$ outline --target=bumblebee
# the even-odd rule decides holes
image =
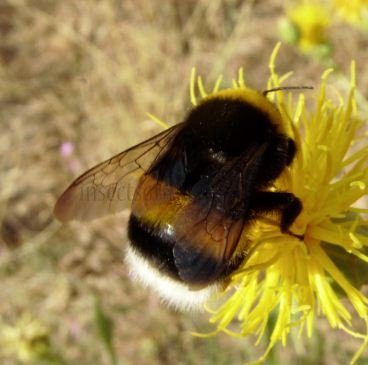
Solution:
[[[230,89],[218,92],[205,99],[188,113],[184,121],[88,170],[71,184],[58,200],[55,207],[55,216],[63,222],[75,219],[86,221],[130,207],[131,211],[128,227],[129,245],[125,259],[133,277],[157,291],[165,301],[181,309],[197,308],[224,284],[228,278],[246,258],[249,245],[247,234],[253,222],[270,213],[279,217],[279,225],[282,232],[292,234],[289,229],[303,208],[301,202],[293,193],[271,189],[272,184],[292,162],[296,153],[296,143],[287,135],[280,113],[262,92],[246,88],[236,90]]]

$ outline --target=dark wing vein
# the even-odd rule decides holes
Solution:
[[[123,210],[130,207],[134,192],[139,179],[160,156],[164,153],[177,132],[181,128],[182,124],[178,124],[143,142],[122,152],[90,169],[75,180],[59,198],[55,206],[54,212],[56,217],[61,221],[82,220],[86,221]]]
[[[259,171],[260,161],[264,154],[266,146],[262,145],[243,156],[238,157],[220,169],[210,178],[208,190],[202,199],[196,199],[186,207],[179,226],[180,233],[178,242],[174,249],[175,262],[178,268],[179,275],[188,282],[205,284],[212,282],[222,275],[233,261],[235,252],[243,231],[246,227],[250,195],[252,191],[254,181]]]

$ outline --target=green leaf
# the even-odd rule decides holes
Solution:
[[[326,243],[323,243],[323,248],[335,264],[355,288],[360,289],[364,285],[368,284],[368,263],[360,259],[354,255],[348,252],[339,246]],[[342,224],[347,222],[362,221],[358,213],[349,212],[344,218],[332,220],[336,223],[340,223]],[[368,237],[368,227],[362,223],[356,228],[356,232],[365,237]],[[368,249],[365,245],[360,251],[365,255],[368,255]],[[345,295],[345,294],[341,289],[341,294]]]
[[[349,281],[353,286],[359,290],[362,286],[368,283],[368,263],[359,259],[359,258],[354,255],[349,253],[341,247],[335,245],[327,244],[323,244],[324,249],[331,259]],[[368,253],[366,249],[362,252],[367,255]]]
[[[114,329],[114,325],[113,321],[102,308],[100,300],[96,298],[95,305],[95,323],[97,328],[97,332],[111,360],[111,365],[116,365],[118,364],[116,355],[113,343]]]

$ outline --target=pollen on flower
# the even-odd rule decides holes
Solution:
[[[289,91],[282,90],[268,95],[281,113],[285,125],[297,144],[298,152],[293,163],[276,182],[274,189],[290,191],[302,201],[303,209],[290,230],[304,238],[302,240],[290,235],[281,233],[278,225],[270,219],[259,222],[253,227],[250,254],[230,280],[220,300],[216,298],[207,305],[211,315],[210,321],[218,327],[215,333],[221,331],[237,336],[257,335],[257,344],[265,334],[271,318],[277,313],[266,352],[255,363],[263,362],[278,341],[285,345],[292,328],[298,328],[300,333],[312,336],[314,322],[317,317],[324,316],[332,327],[346,332],[354,337],[362,339],[363,344],[351,361],[355,363],[368,343],[368,299],[333,260],[328,249],[336,247],[344,253],[346,262],[352,257],[363,262],[368,262],[366,251],[368,239],[359,228],[368,226],[368,221],[365,217],[368,209],[357,207],[357,202],[368,193],[368,147],[365,141],[359,137],[366,126],[359,117],[355,95],[355,65],[353,61],[351,68],[350,90],[345,100],[341,95],[336,102],[327,95],[328,78],[333,70],[327,70],[322,77],[314,108],[306,110],[305,99],[315,92],[308,92],[308,96],[301,93],[295,102]],[[267,89],[279,87],[288,75],[280,77],[275,70],[275,59],[280,46],[276,46],[270,61],[270,76]],[[196,80],[200,86],[200,98],[208,97],[202,82],[192,72],[191,99],[195,106],[199,101],[195,92]],[[358,333],[352,326],[353,310],[367,326],[367,333]],[[239,70],[238,79],[233,81],[233,88],[245,88],[243,70]],[[215,85],[214,93],[220,88],[221,78]],[[235,321],[239,324],[237,332],[232,328]],[[347,298],[351,305],[347,306],[342,297]]]

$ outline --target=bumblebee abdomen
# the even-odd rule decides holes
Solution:
[[[173,250],[176,242],[172,235],[170,234],[169,229],[147,223],[143,219],[139,219],[135,216],[132,213],[129,220],[128,229],[130,242],[136,251],[138,253],[151,263],[150,264],[156,268],[160,273],[165,274],[175,280],[180,280],[173,256]]]
[[[185,283],[193,289],[197,289],[216,282],[224,276],[227,272],[236,268],[236,256],[237,250],[240,246],[241,236],[246,225],[243,219],[233,219],[212,206],[212,200],[200,200],[183,194],[177,189],[156,180],[151,175],[145,175],[136,192],[129,224],[129,236],[132,246],[136,252],[149,261],[152,266],[162,274],[168,275],[172,279]],[[148,193],[151,199],[146,199]]]
[[[142,256],[161,273],[167,275],[173,279],[180,280],[179,274],[175,264],[173,253],[174,247],[177,242],[176,231],[174,225],[174,221],[179,213],[187,203],[189,198],[183,195],[174,187],[167,185],[165,182],[156,180],[153,176],[148,174],[143,176],[136,190],[133,201],[131,214],[128,227],[128,233],[131,244],[137,254]]]

